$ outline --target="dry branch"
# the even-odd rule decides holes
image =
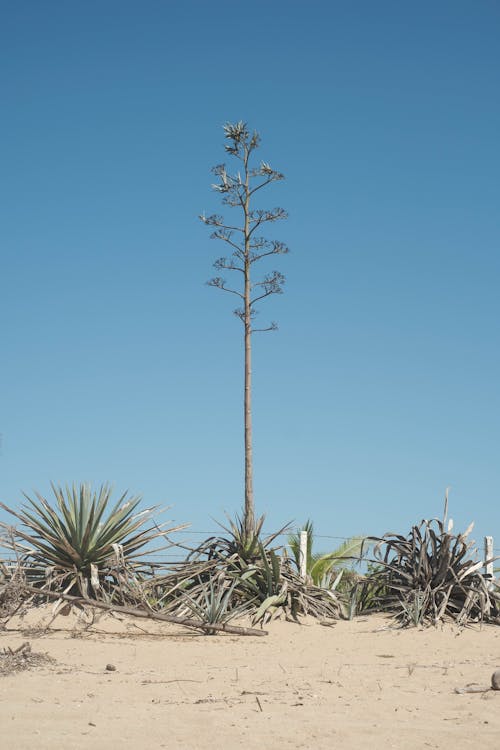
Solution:
[[[147,611],[139,609],[110,604],[102,601],[89,599],[36,588],[25,585],[24,590],[29,593],[57,600],[61,599],[79,605],[84,605],[115,613],[141,618],[167,622],[201,630],[206,633],[223,632],[237,635],[254,636],[263,636],[269,633],[264,630],[225,624],[211,624],[200,622],[190,618],[180,618],[170,615],[161,614],[151,610]]]
[[[485,693],[494,689],[490,686],[480,685],[469,685],[462,688],[454,688],[454,692],[458,694],[475,693]]]

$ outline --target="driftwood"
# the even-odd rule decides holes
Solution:
[[[496,691],[500,690],[500,670],[496,670],[492,675],[491,680],[491,686],[479,685],[473,683],[468,685],[463,688],[455,688],[455,693],[461,694],[468,693],[485,693],[491,691]]]
[[[111,604],[97,600],[55,592],[24,585],[23,590],[29,593],[57,600],[62,600],[79,605],[83,605],[108,611],[140,618],[167,622],[184,626],[202,631],[206,633],[223,632],[236,635],[253,636],[263,636],[268,635],[268,631],[257,629],[218,623],[211,624],[202,622],[189,618],[180,618],[155,612],[151,610],[145,610]]]
[[[469,685],[462,688],[455,688],[454,692],[458,694],[475,693],[484,693],[488,692],[494,688],[484,685]]]

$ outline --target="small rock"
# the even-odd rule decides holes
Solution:
[[[492,689],[496,690],[500,690],[500,670],[496,670],[492,675],[491,679],[491,683]]]
[[[109,662],[106,666],[106,670],[109,671],[116,671],[116,666],[110,663]]]

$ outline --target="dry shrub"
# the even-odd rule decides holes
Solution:
[[[0,675],[7,675],[26,670],[55,663],[55,660],[46,653],[37,653],[32,651],[31,646],[29,642],[25,642],[21,646],[14,650],[9,647],[0,652]]]
[[[264,623],[275,617],[283,616],[295,619],[302,614],[323,618],[338,618],[345,615],[343,602],[337,593],[303,581],[296,572],[295,565],[282,547],[272,547],[273,542],[286,528],[277,533],[264,538],[260,535],[264,518],[258,520],[254,533],[250,536],[246,533],[243,522],[238,518],[225,529],[227,536],[211,537],[190,551],[185,561],[163,575],[146,582],[147,600],[152,608],[174,613],[177,616],[185,616],[196,611],[200,617],[202,613],[226,621],[243,613],[251,617],[252,621]]]
[[[372,609],[392,612],[403,625],[436,624],[449,617],[459,625],[480,621],[500,622],[500,595],[497,587],[485,578],[481,572],[485,562],[478,559],[475,543],[467,540],[473,524],[462,534],[453,534],[453,521],[446,522],[447,500],[443,519],[422,520],[420,524],[413,526],[407,537],[392,533],[370,538],[374,547],[371,571],[357,587],[357,611]]]

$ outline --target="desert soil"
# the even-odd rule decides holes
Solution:
[[[493,671],[500,668],[500,626],[477,626],[463,630],[453,627],[400,630],[386,617],[371,615],[328,627],[309,619],[301,625],[277,621],[268,626],[268,637],[204,636],[173,625],[103,615],[87,628],[74,615],[58,616],[46,631],[51,609],[31,611],[25,618],[13,620],[0,633],[0,745],[3,750],[75,750],[120,748],[205,750],[211,746],[221,750],[243,747],[247,750],[267,748],[358,748],[411,750],[500,747],[500,691],[457,694],[454,689],[473,684],[488,686]],[[30,669],[6,674],[1,668],[3,649],[15,649],[28,640],[34,653],[45,653],[56,661],[39,664]]]

